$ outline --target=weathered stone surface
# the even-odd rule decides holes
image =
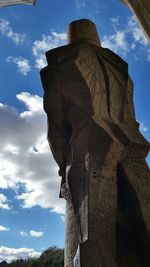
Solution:
[[[40,72],[44,90],[44,108],[48,116],[48,138],[54,157],[60,168],[59,174],[62,178],[60,196],[66,199],[67,206],[66,211],[67,218],[66,229],[65,256],[65,267],[75,267],[78,251],[80,255],[80,267],[149,267],[150,235],[150,174],[145,159],[149,151],[150,145],[139,132],[139,125],[136,121],[133,103],[133,84],[129,76],[127,63],[111,51],[101,47],[95,25],[90,20],[81,20],[70,23],[68,37],[69,45],[48,51],[46,55],[49,65]]]

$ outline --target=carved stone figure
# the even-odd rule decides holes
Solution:
[[[62,178],[60,196],[66,199],[66,231],[65,254],[65,267],[118,267],[141,267],[150,266],[150,191],[150,174],[145,159],[149,151],[150,146],[139,131],[139,124],[136,120],[133,103],[133,84],[128,74],[128,65],[117,55],[108,49],[101,47],[95,24],[89,20],[83,19],[70,23],[68,34],[68,45],[51,50],[46,53],[48,64],[41,72],[41,77],[44,90],[44,108],[48,117],[48,139],[54,157],[60,168],[59,173]]]

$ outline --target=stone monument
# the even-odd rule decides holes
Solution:
[[[102,48],[95,25],[92,21],[82,19],[70,23],[68,33],[68,45],[53,49],[46,53],[48,65],[41,70],[41,78],[44,90],[44,106],[48,119],[48,141],[54,157],[59,167],[59,174],[62,178],[60,190],[60,197],[66,198],[66,230],[65,253],[65,267],[150,267],[150,172],[145,160],[150,148],[149,144],[139,131],[139,123],[136,121],[133,102],[133,84],[128,72],[128,65],[117,55],[108,49]]]

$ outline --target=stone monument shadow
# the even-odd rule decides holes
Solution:
[[[149,267],[150,265],[150,239],[148,236],[148,232],[144,223],[144,220],[141,212],[139,203],[137,195],[128,178],[124,171],[123,167],[119,163],[117,170],[117,174],[118,196],[118,207],[117,226],[116,224],[117,232],[116,230],[117,236],[117,259],[119,267]],[[129,265],[130,262],[130,266]]]

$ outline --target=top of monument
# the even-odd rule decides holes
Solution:
[[[69,24],[68,29],[68,43],[70,44],[80,40],[85,40],[90,43],[97,46],[101,46],[100,40],[98,34],[95,23],[87,19],[81,19],[79,20],[73,21]]]

